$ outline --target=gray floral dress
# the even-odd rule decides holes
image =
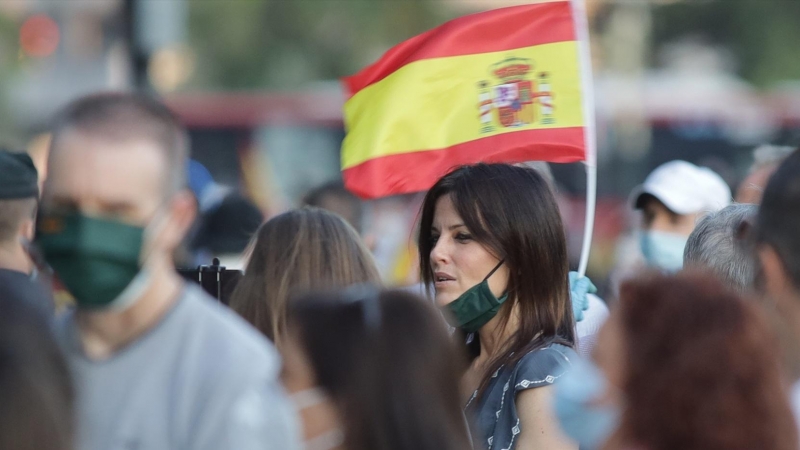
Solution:
[[[529,352],[513,367],[501,367],[492,377],[485,393],[480,399],[476,401],[477,391],[472,396],[465,408],[468,417],[473,420],[471,430],[474,437],[474,449],[479,450],[511,450],[515,447],[521,428],[516,406],[516,394],[524,390],[551,385],[557,381],[570,367],[577,355],[571,348],[558,344],[552,344],[546,347]]]

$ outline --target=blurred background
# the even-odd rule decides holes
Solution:
[[[344,133],[341,108],[345,100],[337,78],[357,72],[395,44],[454,17],[497,7],[530,2],[495,0],[0,0],[0,143],[27,150],[39,160],[46,158],[48,120],[56,110],[79,95],[102,89],[133,89],[149,91],[163,99],[179,116],[191,132],[193,158],[207,169],[216,185],[243,192],[267,218],[297,205],[312,188],[339,179],[339,149]],[[599,143],[599,200],[590,274],[601,286],[615,263],[619,237],[636,225],[636,218],[626,202],[629,193],[657,164],[678,158],[714,168],[735,189],[752,163],[752,149],[761,144],[800,145],[800,60],[796,48],[800,38],[800,0],[587,0],[592,37]],[[415,280],[414,249],[409,245],[420,197],[412,195],[367,202],[355,221],[372,248],[388,284],[409,284]],[[560,191],[573,259],[577,263],[584,217],[585,177],[582,165],[550,165]]]

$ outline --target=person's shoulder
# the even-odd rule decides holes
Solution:
[[[192,417],[191,440],[187,448],[255,448],[263,445],[268,438],[274,448],[293,448],[294,424],[290,406],[278,382],[279,359],[273,346],[262,334],[231,310],[209,296],[197,286],[190,284],[185,287],[181,306],[185,306],[182,316],[183,354],[189,353],[181,384],[190,406],[186,409]]]
[[[542,363],[563,363],[569,365],[571,364],[571,359],[576,355],[575,350],[565,345],[556,343],[552,343],[543,347],[532,350],[520,359],[520,365],[542,365]]]
[[[60,344],[65,341],[71,332],[75,322],[75,311],[73,307],[69,307],[55,314],[52,320],[52,326],[53,332],[57,340]]]
[[[584,319],[576,324],[576,329],[579,339],[598,332],[610,314],[609,309],[605,302],[594,294],[588,294],[587,298],[589,302],[589,306],[585,312],[584,310]]]
[[[190,323],[193,342],[207,353],[213,356],[219,364],[255,366],[260,364],[272,367],[277,367],[277,354],[271,343],[258,331],[234,312],[210,297],[198,287],[193,285],[187,285],[184,292],[187,312],[186,316]]]
[[[52,314],[52,297],[44,285],[37,281],[32,279],[28,274],[12,270],[4,269],[0,269],[0,298],[12,298],[21,300],[39,309],[43,312],[48,314]]]
[[[271,348],[269,341],[253,327],[237,314],[219,302],[212,298],[201,289],[193,284],[187,284],[184,289],[185,300],[187,303],[188,309],[194,323],[199,326],[196,328],[211,338],[226,337],[229,344],[238,346],[242,345],[257,350],[263,348]]]
[[[14,270],[0,268],[0,280],[6,280],[18,282],[28,280],[29,278],[27,275],[21,272]],[[8,286],[12,287],[14,286],[4,283],[0,285],[1,286]]]
[[[605,301],[598,296],[594,294],[587,294],[587,298],[589,301],[589,306],[588,311],[591,311],[593,315],[600,317],[607,317],[609,314],[609,310],[608,306]]]
[[[550,344],[550,345],[537,349],[531,351],[521,358],[516,368],[515,387],[516,391],[550,385],[554,383],[563,375],[568,371],[573,361],[577,356],[574,350],[566,346],[558,344]]]

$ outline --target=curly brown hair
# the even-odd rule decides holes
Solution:
[[[624,283],[621,289],[619,311],[627,355],[627,365],[623,388],[628,402],[623,418],[624,439],[650,450],[753,450],[794,450],[798,448],[798,436],[775,340],[756,304],[730,291],[709,275],[685,273],[673,276],[652,274]]]

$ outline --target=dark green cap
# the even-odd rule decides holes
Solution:
[[[18,199],[38,197],[39,193],[38,185],[37,181],[38,177],[37,171],[30,156],[26,153],[19,153],[0,150],[0,200],[9,199]]]

